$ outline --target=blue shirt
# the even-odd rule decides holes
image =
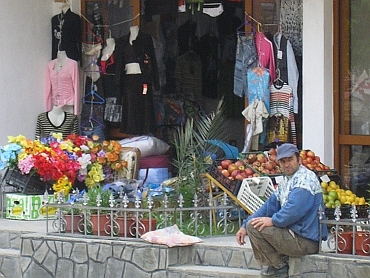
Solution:
[[[310,239],[314,241],[320,241],[319,220],[319,207],[325,208],[323,200],[321,185],[315,173],[301,165],[295,174],[289,177],[284,177],[284,181],[280,182],[277,189],[270,197],[256,212],[245,219],[242,226],[245,227],[248,221],[253,218],[260,217],[271,217],[274,226],[282,228],[287,228],[291,230],[302,237]],[[325,241],[327,237],[327,227],[323,223],[322,238]]]

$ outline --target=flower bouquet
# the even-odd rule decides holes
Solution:
[[[63,192],[65,195],[69,193],[77,180],[84,183],[88,189],[89,188],[102,184],[114,181],[116,175],[121,173],[127,171],[127,162],[120,158],[120,154],[122,147],[117,141],[111,140],[110,141],[96,142],[86,137],[75,134],[69,135],[64,141],[61,134],[55,133],[49,137],[38,140],[29,140],[24,135],[15,136],[8,136],[8,140],[9,144],[0,147],[0,170],[7,168],[18,171],[23,175],[37,175],[43,182],[52,184],[52,189],[56,192]]]

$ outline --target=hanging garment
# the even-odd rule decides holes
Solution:
[[[256,32],[255,35],[255,42],[257,53],[259,64],[257,64],[261,67],[269,69],[270,77],[271,75],[270,83],[272,83],[275,78],[275,70],[276,72],[274,53],[273,45],[271,41],[267,39],[267,38],[263,32]]]
[[[292,47],[290,41],[286,39],[287,38],[280,33],[278,33],[273,36],[275,59],[276,65],[276,69],[278,73],[276,78],[280,78],[284,82],[288,84],[292,88],[293,94],[293,101],[294,113],[298,114],[298,92],[297,94],[298,87],[299,73],[296,61]]]
[[[268,70],[260,67],[257,67],[252,70],[249,70],[247,74],[248,92],[247,90],[248,105],[252,104],[255,99],[263,101],[269,114],[270,108],[270,92],[269,87],[270,79],[270,75]]]
[[[97,61],[101,54],[102,45],[100,43],[94,44],[86,43],[82,43],[83,54],[82,59],[82,64],[84,71],[85,77],[89,77],[90,78],[95,82],[100,78],[101,68],[98,64]]]
[[[297,135],[296,131],[295,118],[293,110],[293,94],[291,86],[285,84],[281,87],[276,87],[274,84],[270,86],[270,116],[283,116],[289,120],[289,137],[291,142],[296,145],[297,143]],[[276,129],[276,125],[273,130],[274,132]]]
[[[295,55],[302,56],[302,39],[303,17],[303,0],[281,0],[280,19],[280,25],[281,31],[287,39],[291,42]]]
[[[235,62],[234,81],[234,94],[240,97],[246,97],[248,88],[247,75],[248,71],[256,67],[258,63],[258,59],[254,39],[254,34],[238,34],[237,37],[236,58]]]
[[[120,38],[116,39],[115,55],[116,71],[116,82],[122,86],[123,86],[125,77],[128,75],[124,73],[126,64],[133,63],[137,63],[140,65],[141,75],[142,84],[151,84],[156,92],[160,87],[159,83],[159,79],[157,63],[154,47],[153,40],[151,36],[139,30],[138,34],[136,38],[132,43],[132,46],[129,41],[130,33]]]
[[[71,134],[78,134],[78,120],[77,116],[73,114],[68,112],[64,112],[64,119],[62,123],[58,126],[54,125],[51,121],[48,115],[48,112],[43,112],[38,115],[37,120],[35,135],[35,139],[41,139],[49,136],[53,133],[61,133],[64,139]]]
[[[130,33],[116,40],[115,56],[116,70],[116,80],[118,83],[122,98],[122,118],[120,127],[120,131],[129,134],[141,135],[144,134],[153,134],[155,131],[155,117],[153,97],[153,90],[157,91],[160,88],[158,71],[155,52],[154,49],[153,40],[151,36],[139,30],[138,35],[131,45],[129,41]],[[139,74],[125,74],[125,70],[126,64],[135,63],[139,64],[141,73]]]
[[[81,51],[81,38],[82,24],[80,16],[74,13],[70,9],[69,8],[65,14],[61,13],[52,17],[51,23],[52,27],[52,59],[56,59],[58,51],[66,51],[67,56],[71,59],[77,61],[81,61],[82,52]]]
[[[202,98],[202,64],[199,55],[194,52],[189,51],[177,58],[175,72],[176,86],[176,90],[177,94],[181,94],[188,98],[198,100]]]
[[[202,95],[213,99],[217,98],[218,94],[218,83],[219,69],[218,56],[219,50],[218,45],[218,39],[214,35],[208,34],[200,38],[200,54],[202,66]]]
[[[55,68],[56,63],[57,59],[50,61],[47,65],[46,75],[45,98],[45,107],[47,111],[51,110],[52,106],[57,105],[55,106],[74,105],[74,114],[77,115],[79,114],[80,106],[79,81],[78,67],[78,63],[74,60],[67,58],[63,67],[59,70]]]
[[[282,116],[273,116],[268,118],[268,138],[269,142],[290,142],[289,131],[289,119],[281,115]]]
[[[154,134],[156,126],[155,125],[155,114],[153,96],[153,92],[151,84],[148,84],[147,91],[143,94],[143,75],[138,74],[125,75],[125,81],[122,88],[122,117],[120,125],[120,130],[121,132],[133,135],[145,135]]]
[[[268,118],[269,114],[263,102],[256,99],[255,99],[252,104],[248,105],[248,107],[243,110],[242,114],[245,118],[247,120],[250,122],[252,130],[251,147],[252,150],[258,150],[259,148],[259,141],[260,141],[259,137],[264,131],[263,119],[264,119]]]

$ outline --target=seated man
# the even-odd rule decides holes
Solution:
[[[277,189],[264,204],[254,213],[244,220],[242,226],[236,234],[236,240],[242,246],[245,242],[245,236],[248,235],[251,243],[255,258],[261,265],[261,277],[288,277],[288,262],[289,256],[295,257],[319,252],[319,241],[327,238],[327,227],[323,224],[322,238],[320,238],[319,214],[318,213],[320,205],[324,210],[323,196],[320,183],[316,175],[312,171],[301,165],[301,161],[297,147],[292,144],[286,143],[277,148],[277,160],[285,176],[283,182],[280,182]]]

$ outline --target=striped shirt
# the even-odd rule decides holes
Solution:
[[[55,126],[50,120],[48,116],[48,112],[43,112],[38,115],[35,136],[36,139],[44,138],[50,136],[52,132],[53,133],[60,133],[62,134],[64,139],[69,135],[74,133],[78,135],[78,118],[77,116],[73,114],[68,112],[64,112],[65,116],[63,121],[59,126]]]

